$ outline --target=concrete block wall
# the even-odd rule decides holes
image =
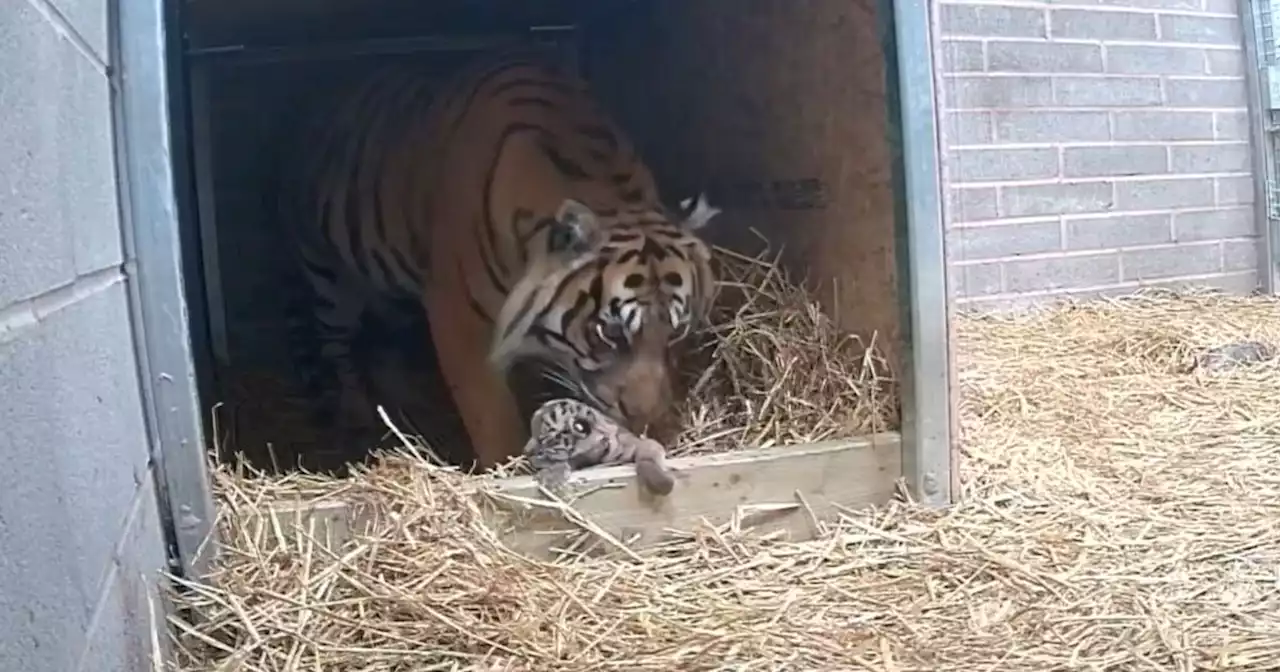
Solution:
[[[4,460],[0,475],[0,670],[30,672],[131,672],[150,668],[151,598],[165,555],[139,385],[125,273],[108,67],[108,0],[11,0],[0,4],[0,170],[0,454]]]
[[[1244,293],[1258,286],[1259,225],[1254,216],[1242,31],[1235,0],[945,0],[939,8],[944,59],[941,97],[950,218],[948,245],[951,284],[961,305],[981,309],[1042,302],[1064,295],[1116,294],[1153,284],[1209,285]]]

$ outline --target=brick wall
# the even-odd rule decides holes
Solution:
[[[6,0],[0,3],[0,95],[5,123],[0,124],[0,454],[4,460],[0,475],[0,672],[121,672],[150,669],[151,602],[158,573],[166,559],[133,344],[114,153],[111,90],[108,77],[108,0]]]
[[[948,2],[940,7],[944,60],[942,93],[950,214],[948,245],[952,283],[961,304],[979,308],[1034,303],[1069,294],[1122,293],[1144,285],[1188,283],[1248,292],[1258,284],[1259,229],[1250,206],[1253,199],[1241,29],[1234,0],[1008,0],[1004,2]]]

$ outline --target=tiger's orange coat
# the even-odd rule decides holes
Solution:
[[[349,338],[365,309],[386,309],[388,296],[413,297],[426,311],[441,367],[483,469],[519,453],[529,431],[506,377],[512,363],[532,356],[545,365],[544,375],[638,431],[669,411],[673,377],[669,348],[706,316],[714,290],[708,247],[693,231],[718,214],[701,197],[681,203],[685,212],[673,213],[662,204],[652,175],[621,130],[602,110],[582,81],[524,50],[481,59],[438,88],[414,72],[390,69],[370,78],[330,114],[320,115],[297,155],[302,171],[285,181],[282,215],[292,226],[306,273],[316,294],[316,316],[326,337],[323,351],[340,379],[342,418],[367,418],[373,408],[349,361]]]

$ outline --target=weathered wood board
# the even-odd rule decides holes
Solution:
[[[597,548],[622,545],[633,550],[671,538],[670,531],[689,533],[705,523],[716,525],[728,523],[762,532],[784,531],[791,540],[812,538],[820,521],[828,519],[840,508],[884,503],[893,497],[901,469],[901,442],[898,433],[885,433],[861,438],[669,460],[676,477],[675,491],[665,497],[655,497],[640,487],[631,464],[589,469],[574,473],[574,493],[564,503],[548,500],[530,476],[499,482],[477,492],[487,519],[508,546],[533,558],[548,559],[571,547],[579,537]]]
[[[859,438],[668,460],[677,484],[667,497],[657,497],[640,488],[632,465],[597,467],[572,473],[571,491],[562,502],[548,498],[531,476],[483,481],[473,493],[485,519],[507,546],[535,560],[550,560],[569,552],[589,555],[609,551],[625,554],[712,526],[780,533],[795,541],[813,538],[822,522],[831,520],[839,510],[886,503],[894,496],[902,467],[900,434],[885,433]],[[372,512],[340,499],[328,498],[320,502],[281,502],[246,530],[260,546],[316,542],[335,551],[370,524]]]

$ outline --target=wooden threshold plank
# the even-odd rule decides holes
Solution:
[[[829,519],[838,507],[855,508],[891,500],[902,472],[901,439],[899,433],[885,433],[864,437],[794,446],[673,459],[669,460],[677,485],[668,497],[654,497],[640,487],[631,465],[600,467],[573,472],[574,493],[567,500],[585,522],[634,550],[669,538],[668,530],[691,531],[704,521],[717,525],[736,519],[740,527],[766,531],[785,530],[792,541],[810,538],[816,533],[815,520]],[[597,547],[613,545],[597,532],[582,533],[583,526],[568,519],[559,503],[547,501],[530,476],[488,483],[476,493],[487,520],[508,546],[532,557],[547,559],[575,544],[575,538],[589,539]]]

